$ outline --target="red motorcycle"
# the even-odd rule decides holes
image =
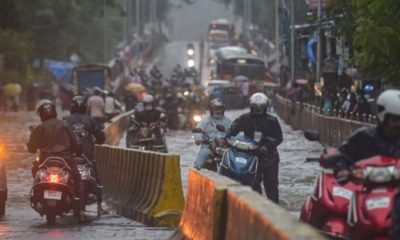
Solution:
[[[349,238],[357,240],[367,240],[371,239],[378,240],[389,239],[388,232],[391,225],[391,212],[393,208],[393,204],[396,187],[400,178],[400,160],[385,156],[376,156],[368,159],[362,160],[356,163],[352,171],[351,178],[354,182],[359,182],[364,185],[361,189],[357,189],[351,200],[348,213],[349,233]]]
[[[353,195],[354,191],[362,189],[362,184],[358,184],[350,181],[344,184],[340,184],[335,178],[334,174],[329,172],[320,174],[316,181],[313,194],[308,197],[302,207],[300,217],[301,220],[319,229],[324,235],[337,239],[345,239],[348,231],[347,216],[350,201]],[[334,169],[334,164],[341,155],[335,148],[325,149],[319,160],[321,166],[326,169]]]

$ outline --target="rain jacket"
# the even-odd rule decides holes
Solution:
[[[77,137],[83,149],[83,152],[88,159],[93,160],[94,154],[94,147],[95,143],[98,144],[103,144],[105,141],[105,135],[102,129],[97,126],[91,117],[85,114],[75,113],[69,116],[63,118],[70,126]]]
[[[31,153],[36,153],[39,148],[40,151],[40,159],[43,160],[47,157],[52,156],[70,156],[74,153],[80,154],[82,150],[72,130],[66,121],[61,120],[56,118],[52,118],[47,120],[43,122],[35,128],[32,132],[30,136],[29,142],[27,143],[28,151]]]
[[[218,125],[223,125],[227,131],[229,129],[232,123],[232,121],[228,118],[224,116],[221,118],[215,118],[211,116],[205,116],[202,120],[202,121],[197,124],[196,128],[200,128],[209,135],[211,141],[212,140],[225,136],[225,133],[222,133],[216,129],[217,124]],[[202,140],[204,139],[204,134],[200,133],[195,133],[194,136],[195,141]]]

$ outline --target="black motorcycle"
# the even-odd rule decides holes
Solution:
[[[74,182],[72,177],[71,168],[63,158],[59,157],[47,157],[43,163],[39,165],[34,180],[33,186],[30,193],[30,197],[31,207],[38,212],[41,216],[46,215],[46,220],[48,225],[54,225],[56,220],[56,215],[60,216],[73,210],[75,216],[79,217],[80,209],[79,203],[81,199],[75,195],[74,186]]]
[[[160,126],[162,122],[155,122],[151,123],[141,122],[136,121],[132,114],[131,121],[131,126],[128,130],[127,135],[126,147],[129,148],[141,150],[153,151],[166,153],[168,152],[164,135],[166,130],[164,126]]]
[[[77,165],[78,170],[80,175],[83,187],[82,191],[83,191],[84,200],[85,206],[90,205],[97,202],[97,215],[99,218],[101,213],[102,193],[102,186],[98,185],[97,177],[97,173],[95,170],[95,166],[84,154],[79,156],[74,156],[74,160]]]

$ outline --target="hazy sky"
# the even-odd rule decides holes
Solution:
[[[174,7],[171,11],[171,15],[169,21],[169,25],[172,25],[169,37],[171,41],[193,41],[203,39],[205,39],[208,25],[212,20],[219,18],[225,18],[231,21],[235,21],[234,15],[231,9],[225,9],[225,6],[217,3],[213,0],[196,0],[194,4],[190,5],[183,4],[181,0],[172,0],[171,2],[176,6],[180,5],[182,8]],[[238,29],[240,21],[236,21],[238,26],[235,27]]]

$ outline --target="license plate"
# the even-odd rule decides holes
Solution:
[[[238,157],[236,157],[235,161],[238,163],[242,164],[246,164],[247,162],[248,161],[244,158]]]
[[[379,209],[384,208],[388,208],[390,204],[390,198],[388,197],[381,197],[379,198],[375,198],[367,200],[366,203],[367,210]]]
[[[351,198],[353,193],[351,192],[353,191],[340,187],[333,187],[333,190],[332,195],[335,196],[336,196],[348,199],[349,201]]]
[[[45,190],[44,193],[44,199],[50,199],[57,200],[61,200],[62,194],[62,192],[61,191],[57,191]]]

